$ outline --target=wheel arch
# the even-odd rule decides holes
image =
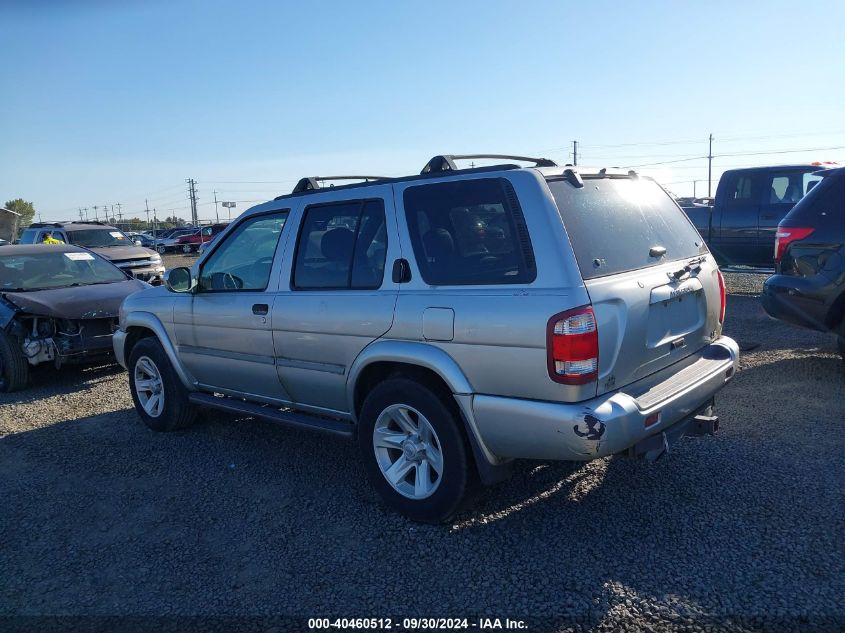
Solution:
[[[376,385],[394,375],[400,375],[420,380],[453,405],[460,417],[471,446],[475,464],[482,481],[487,484],[497,483],[510,474],[510,463],[502,460],[489,450],[483,440],[473,417],[472,406],[473,388],[455,360],[444,350],[426,343],[395,341],[378,341],[364,350],[350,368],[347,385],[348,407],[356,422],[367,393]]]
[[[155,337],[162,346],[173,368],[183,385],[190,390],[196,390],[196,381],[184,367],[180,360],[175,346],[170,339],[162,323],[154,314],[147,312],[131,312],[126,317],[122,327],[126,333],[123,350],[123,357],[127,363],[133,347],[141,340],[146,338]]]

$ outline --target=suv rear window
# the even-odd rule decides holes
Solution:
[[[410,187],[404,191],[404,204],[409,231],[418,266],[424,281],[430,285],[484,285],[530,283],[536,278],[536,267],[527,228],[514,189],[506,179],[490,178],[432,184]]]
[[[808,224],[812,226],[823,224],[841,223],[845,214],[845,173],[825,177],[817,185],[812,187],[807,194],[784,219],[793,225]]]
[[[691,257],[708,252],[703,240],[688,219],[666,192],[650,179],[623,177],[583,177],[583,187],[578,187],[565,179],[551,179],[548,183],[568,233],[582,276],[586,280],[651,266],[658,263]],[[649,256],[651,247],[662,247],[666,249],[665,257],[659,259]]]

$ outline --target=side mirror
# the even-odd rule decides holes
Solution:
[[[135,246],[143,246],[143,244],[141,240],[135,240],[134,243]]]
[[[196,284],[196,280],[192,278],[190,269],[186,267],[179,267],[168,270],[165,276],[164,284],[169,291],[179,293],[183,293],[192,292]]]

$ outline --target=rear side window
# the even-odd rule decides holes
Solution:
[[[767,176],[764,191],[765,201],[769,204],[795,204],[801,199],[819,178],[806,170],[786,172],[776,172]]]
[[[406,218],[417,263],[424,281],[430,285],[486,285],[531,283],[536,277],[536,268],[529,236],[518,200],[510,182],[500,178],[491,178],[424,185],[411,187],[404,191],[404,203]]]
[[[704,242],[695,228],[666,192],[648,178],[594,178],[584,177],[583,187],[577,187],[566,180],[552,180],[548,183],[568,233],[582,276],[586,280],[646,267],[669,261],[695,256],[707,252]],[[666,248],[664,258],[651,257],[649,251],[654,247]]]
[[[812,187],[806,197],[801,200],[785,218],[792,225],[805,223],[811,225],[841,223],[845,218],[845,174],[822,178],[820,183]]]
[[[382,200],[366,200],[307,207],[299,237],[292,286],[297,289],[375,289],[380,287],[383,281],[387,242],[384,206]]]

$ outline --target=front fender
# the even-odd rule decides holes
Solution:
[[[125,349],[126,340],[131,327],[136,327],[148,329],[153,332],[159,341],[168,357],[174,370],[186,389],[193,391],[197,390],[197,381],[187,370],[180,361],[175,345],[170,339],[163,325],[156,315],[149,312],[139,311],[126,313],[121,328],[113,337],[115,352],[118,359],[124,359],[128,366],[128,356]]]

